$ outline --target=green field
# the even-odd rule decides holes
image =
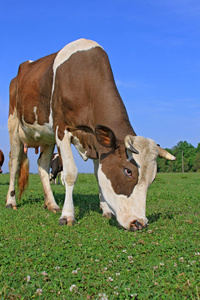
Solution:
[[[43,193],[41,183],[38,175],[31,174],[28,188],[23,195],[17,211],[4,208],[9,181],[9,174],[0,174],[0,249],[0,299],[200,299],[200,173],[188,173],[186,174],[158,174],[156,179],[148,191],[147,204],[147,217],[150,221],[147,229],[137,232],[128,232],[119,226],[114,218],[109,220],[102,218],[99,206],[97,182],[92,174],[80,174],[74,190],[74,199],[76,218],[75,227],[59,226],[58,221],[61,213],[55,214],[43,209]],[[51,186],[58,204],[62,207],[64,199],[64,186]]]

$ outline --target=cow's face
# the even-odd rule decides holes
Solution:
[[[107,154],[101,153],[100,158],[100,162],[98,172],[98,179],[100,188],[104,198],[111,210],[115,215],[119,223],[126,229],[134,231],[146,227],[148,221],[146,217],[146,197],[148,188],[155,178],[157,170],[157,165],[156,160],[159,153],[159,148],[153,140],[137,136],[127,136],[123,142],[117,142],[113,132],[107,133],[105,126],[103,129],[99,127],[96,131],[96,134],[98,142],[105,146],[110,147],[110,150]]]

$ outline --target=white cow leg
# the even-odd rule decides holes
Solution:
[[[54,148],[54,145],[48,146],[47,145],[43,147],[43,152],[41,152],[40,157],[39,157],[37,162],[38,164],[38,170],[42,184],[44,192],[45,197],[45,201],[44,208],[46,208],[51,211],[56,212],[60,211],[60,209],[56,202],[55,201],[51,188],[50,184],[49,175],[50,163]]]
[[[9,188],[6,201],[6,208],[12,208],[16,210],[17,208],[16,198],[15,193],[15,185],[16,175],[18,174],[20,163],[20,158],[23,154],[23,144],[21,144],[20,142],[16,144],[11,146],[11,150],[10,155],[9,165],[10,181]]]
[[[102,216],[104,217],[111,218],[112,214],[108,205],[104,198],[100,188],[99,184],[98,184],[99,188],[99,194],[100,204],[100,208],[101,208],[103,212]],[[98,175],[99,160],[93,160],[94,166],[94,173],[97,180],[98,183],[98,178],[98,177],[97,173]]]
[[[61,142],[57,136],[57,147],[59,148],[63,164],[63,176],[65,184],[65,199],[63,207],[61,216],[59,220],[59,224],[62,225],[72,225],[75,221],[74,212],[73,195],[73,191],[74,187],[77,177],[78,173],[77,168],[75,164],[71,148],[70,133],[66,131],[64,137]]]
[[[14,118],[9,118],[8,123],[9,132],[10,144],[10,158],[8,166],[9,164],[10,181],[9,188],[6,201],[6,208],[12,208],[16,210],[17,208],[15,192],[15,185],[16,175],[18,174],[21,160],[23,155],[25,155],[23,151],[23,145],[20,140],[18,130],[18,120]]]

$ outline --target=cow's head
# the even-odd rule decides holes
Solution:
[[[175,160],[175,157],[157,145],[153,140],[138,136],[127,135],[123,141],[117,140],[113,131],[106,127],[102,126],[97,126],[95,130],[95,134],[98,142],[101,146],[99,161],[98,178],[100,188],[104,198],[108,205],[120,224],[122,226],[126,229],[133,231],[147,227],[148,220],[146,217],[146,202],[147,190],[156,177],[157,169],[157,164],[156,160],[158,155],[170,160]]]

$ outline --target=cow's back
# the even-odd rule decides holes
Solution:
[[[18,116],[21,121],[24,121],[29,124],[32,124],[36,121],[38,125],[42,125],[49,122],[50,106],[51,93],[52,89],[53,71],[52,67],[56,53],[47,56],[42,58],[36,61],[28,61],[21,64],[18,71],[17,80],[17,95],[16,99]]]

